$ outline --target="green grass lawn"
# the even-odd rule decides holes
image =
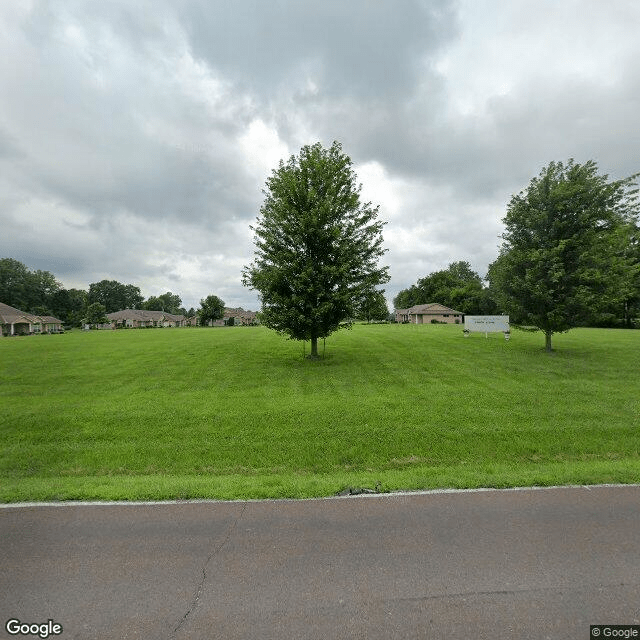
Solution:
[[[329,337],[323,361],[303,360],[302,345],[260,328],[165,329],[81,332],[0,340],[0,501],[60,499],[140,499],[300,497],[330,495],[348,486],[379,488],[383,491],[443,487],[512,486],[640,481],[640,331],[579,329],[554,337],[554,354],[545,353],[543,335],[514,331],[508,343],[501,334],[463,336],[460,326],[428,325],[358,325]]]

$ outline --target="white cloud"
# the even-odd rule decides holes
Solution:
[[[291,154],[286,144],[280,139],[276,127],[267,125],[261,118],[255,118],[249,125],[246,130],[239,138],[239,144],[249,171],[253,179],[259,184],[263,184],[273,169],[277,169],[280,161],[287,160]]]
[[[376,161],[372,161],[353,167],[359,182],[362,186],[361,198],[362,202],[371,202],[374,206],[379,205],[381,219],[387,221],[403,215],[403,201],[406,197],[408,191],[412,189],[412,184],[401,179],[390,177],[383,165]]]

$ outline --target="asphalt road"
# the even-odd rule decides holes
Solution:
[[[518,638],[589,639],[591,624],[640,625],[640,486],[628,486],[349,497],[310,501],[32,506],[0,508],[0,613],[3,638],[39,637],[8,634],[5,621],[62,624],[62,639],[250,639],[347,638],[380,639]]]

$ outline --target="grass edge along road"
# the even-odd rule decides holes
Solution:
[[[500,335],[463,337],[461,326],[358,325],[327,340],[326,358],[318,362],[303,361],[301,344],[285,340],[262,328],[128,330],[17,338],[0,341],[0,399],[3,405],[0,501],[61,500],[120,500],[285,498],[330,496],[351,485],[380,491],[576,484],[633,483],[640,479],[640,383],[636,369],[640,332],[580,329],[555,337],[556,353],[545,355],[541,335],[514,331],[509,343]]]

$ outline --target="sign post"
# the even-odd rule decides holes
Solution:
[[[488,338],[488,333],[494,333],[503,332],[506,340],[509,340],[510,335],[509,320],[509,316],[465,316],[464,327],[464,334],[467,338],[470,332],[481,332],[485,333],[485,338]]]

